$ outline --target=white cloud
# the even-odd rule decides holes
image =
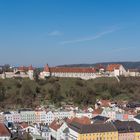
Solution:
[[[99,33],[93,36],[82,38],[77,39],[73,40],[63,41],[59,43],[63,44],[67,44],[78,43],[82,42],[95,40],[102,37],[103,36],[111,33],[114,32],[120,28],[115,28],[113,29],[112,29],[105,31]]]
[[[62,34],[63,33],[57,30],[55,30],[53,31],[48,33],[49,36],[61,36]]]

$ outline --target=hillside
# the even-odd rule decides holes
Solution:
[[[140,62],[101,62],[101,63],[87,64],[77,64],[65,65],[61,65],[57,67],[95,67],[95,66],[100,64],[104,66],[107,66],[109,64],[121,64],[127,69],[136,69],[136,68],[140,69]]]
[[[32,81],[28,79],[6,79],[4,80],[0,79],[0,106],[1,110],[9,108],[32,107],[32,108],[38,105],[43,104],[55,104],[58,106],[65,102],[66,103],[73,103],[80,106],[85,105],[92,105],[94,104],[96,99],[99,98],[105,99],[120,100],[139,101],[140,103],[140,78],[123,78],[122,76],[120,84],[118,83],[116,79],[112,78],[102,78],[91,80],[85,81],[85,80],[69,78],[50,78],[46,80],[36,81]]]

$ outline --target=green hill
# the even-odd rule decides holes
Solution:
[[[119,84],[115,78],[99,78],[85,81],[85,80],[70,78],[55,78],[51,77],[46,80],[32,81],[28,79],[0,79],[0,106],[1,110],[5,109],[25,107],[31,107],[33,108],[41,104],[55,104],[59,106],[63,103],[73,103],[80,106],[87,105],[92,105],[94,104],[96,99],[99,98],[106,99],[119,100],[140,101],[140,78],[126,78],[120,77],[121,81]]]

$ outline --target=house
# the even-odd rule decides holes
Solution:
[[[0,139],[3,140],[10,140],[11,136],[11,134],[7,127],[2,123],[0,123]]]
[[[46,112],[45,122],[46,124],[50,124],[55,120],[55,116],[53,112],[51,111],[47,111],[49,112]]]
[[[58,140],[60,137],[59,133],[57,133],[58,130],[62,125],[64,123],[54,120],[49,126],[51,133],[51,137],[54,139]]]
[[[51,140],[51,132],[48,126],[49,125],[46,125],[42,127],[41,130],[41,135],[44,140]]]
[[[124,65],[118,64],[109,64],[106,69],[106,71],[109,75],[110,76],[125,76],[126,75],[126,71],[124,67],[122,66]]]
[[[103,109],[101,108],[97,108],[99,109],[94,109],[94,111],[92,113],[93,117],[97,116],[102,114]]]
[[[36,118],[35,117],[35,111],[33,111],[29,109],[23,109],[19,110],[19,112],[21,116],[21,122],[28,122],[28,124],[33,123],[35,123]]]
[[[40,123],[46,123],[46,111],[40,110],[35,110],[35,122],[39,124]]]
[[[13,116],[11,112],[7,111],[8,112],[3,112],[4,117],[7,122],[12,123],[13,123]]]
[[[54,115],[56,119],[61,119],[74,117],[75,114],[74,111],[60,110],[58,110],[54,112]]]

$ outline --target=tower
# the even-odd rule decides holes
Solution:
[[[28,68],[28,73],[29,79],[34,80],[34,70],[31,64]]]

